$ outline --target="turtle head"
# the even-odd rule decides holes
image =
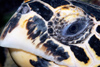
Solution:
[[[33,44],[33,41],[45,32],[47,28],[46,28],[45,24],[45,20],[39,15],[35,12],[30,9],[28,5],[24,3],[24,5],[23,3],[11,18],[6,25],[1,35],[0,46],[10,48],[23,49],[24,47],[25,51],[29,47],[32,47],[33,45],[29,46],[27,48],[27,45],[27,44],[31,44],[29,43]]]
[[[96,55],[97,53],[99,57],[100,56],[99,47],[97,46],[100,46],[98,43],[100,43],[100,34],[99,36],[100,30],[100,21],[96,21],[100,19],[99,13],[100,14],[99,8],[98,10],[95,10],[94,8],[81,3],[75,2],[75,3],[71,1],[69,2],[65,0],[50,0],[52,1],[44,0],[24,0],[24,2],[15,13],[8,22],[3,31],[1,35],[0,42],[0,46],[9,48],[20,49],[27,52],[34,54],[37,56],[45,58],[48,63],[47,59],[48,60],[49,60],[60,65],[63,65],[71,67],[73,66],[73,67],[77,66],[79,67],[83,65],[83,67],[87,67],[91,66],[90,63],[94,63],[94,57],[97,57],[97,59],[100,58]],[[18,53],[17,55],[16,51],[20,52],[18,51],[20,50],[14,50],[14,55],[12,54],[14,56],[18,58]],[[31,60],[31,64],[36,65],[37,62]],[[21,55],[21,53],[19,53],[19,57],[20,56],[24,56],[26,53]],[[30,58],[28,58],[26,64],[27,62],[29,63]],[[92,17],[91,15],[92,13],[95,17]],[[25,58],[30,56],[28,56],[26,54]],[[98,34],[96,31],[96,30],[99,32]],[[98,35],[98,39],[96,38]],[[21,58],[22,60],[24,59],[22,58]],[[77,5],[72,5],[75,4]],[[97,45],[96,47],[94,46]],[[80,7],[81,5],[81,9]],[[96,33],[96,37],[95,35]],[[93,50],[94,48],[94,52]]]

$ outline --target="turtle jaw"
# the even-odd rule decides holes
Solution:
[[[14,61],[19,67],[33,67],[29,61],[31,59],[35,61],[37,61],[37,59],[35,55],[28,52],[19,49],[13,49],[13,48],[8,49],[13,60],[14,60]],[[25,63],[25,64],[24,63]],[[23,64],[24,64],[24,65]]]
[[[29,43],[29,44],[31,44],[29,43],[31,40],[29,41],[26,39],[27,37],[25,33],[26,31],[25,30],[24,31],[22,31],[23,29],[22,30],[19,30],[19,28],[14,29],[11,33],[7,33],[6,37],[3,40],[1,40],[0,46],[2,46],[2,47],[7,47],[7,48],[16,48],[16,49],[22,49],[27,51],[30,46],[30,45],[28,45],[28,47],[27,47],[27,44]],[[20,34],[20,31],[21,31],[21,34]],[[27,48],[27,49],[24,49],[24,48]],[[28,42],[28,43],[27,43]]]
[[[15,48],[18,48],[18,46],[16,46],[16,42],[14,46],[14,42],[12,38],[7,38],[9,37],[5,38],[4,40],[1,40],[0,45],[2,47],[13,48],[17,47]]]

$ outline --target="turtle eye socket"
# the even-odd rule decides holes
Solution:
[[[74,36],[82,32],[83,32],[83,31],[87,26],[87,24],[88,26],[87,21],[80,19],[70,24],[63,28],[62,33],[62,35],[67,37],[68,36]]]

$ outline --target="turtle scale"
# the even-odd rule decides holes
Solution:
[[[1,35],[0,46],[6,47],[9,48],[11,54],[16,63],[20,66],[26,66],[33,67],[31,66],[38,67],[67,67],[65,66],[72,67],[70,66],[77,67],[99,67],[100,65],[100,55],[99,46],[100,48],[99,41],[100,37],[99,32],[100,18],[99,16],[100,10],[96,8],[92,5],[93,6],[84,3],[75,1],[59,0],[25,0],[25,2],[23,2],[19,8],[8,22],[3,31]],[[85,27],[81,27],[77,28],[79,26],[80,26],[82,25]],[[22,59],[25,58],[27,59]]]

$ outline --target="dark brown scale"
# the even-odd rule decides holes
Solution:
[[[4,39],[7,34],[9,30],[9,27],[7,27],[2,34],[1,38]]]
[[[56,21],[55,20],[54,24],[58,24],[60,22]]]
[[[48,22],[48,25],[52,26],[53,22],[49,21],[51,22]]]
[[[71,6],[69,7],[75,8],[75,6]]]
[[[35,17],[31,17],[28,21],[26,25],[26,29],[28,30],[27,35],[28,35],[28,39],[30,39],[30,38],[34,40],[34,39],[44,33],[46,30],[45,22],[37,16],[33,16]],[[37,28],[37,30],[35,32],[34,29]],[[30,21],[31,18],[32,21]],[[43,40],[42,39],[42,41],[43,41]]]
[[[97,32],[100,33],[100,25],[98,25],[96,29]]]
[[[58,44],[54,43],[52,40],[48,40],[50,41],[46,41],[48,42],[43,45],[46,47],[47,47],[46,52],[50,51],[51,52],[50,55],[52,54],[53,56],[54,54],[55,58],[56,56],[58,61],[62,61],[69,58],[68,52],[64,52],[64,48],[62,47],[58,47]]]
[[[44,41],[48,38],[48,34],[46,33],[47,34],[42,34],[44,35],[40,36],[40,39],[41,43],[46,42]]]
[[[53,13],[49,8],[50,7],[48,7],[43,4],[39,2],[31,2],[33,3],[29,3],[29,5],[32,9],[34,11],[40,15],[46,20],[48,21],[51,17],[52,17]]]
[[[18,21],[20,20],[21,14],[17,13],[19,14],[14,15],[13,18],[11,18],[6,26],[8,27],[4,30],[4,31],[1,37],[2,39],[5,38],[5,37],[9,31],[9,34],[12,30],[18,26]]]
[[[9,34],[18,24],[19,19],[20,21],[21,14],[17,14],[16,17],[14,17],[9,21],[10,23],[8,27],[9,27]]]
[[[53,33],[53,29],[51,28],[49,28],[48,31],[48,33]]]
[[[60,13],[57,13],[58,18],[60,15]]]
[[[61,9],[69,9],[69,7],[64,7]]]
[[[96,55],[98,55],[100,58],[100,40],[94,35],[90,38],[89,43],[90,47],[95,51]]]
[[[60,6],[70,4],[68,1],[62,0],[40,0],[47,3],[53,7],[56,8]]]
[[[84,62],[85,64],[88,63],[89,59],[84,50],[85,49],[83,49],[80,47],[75,46],[71,45],[70,47],[76,58],[80,61]]]
[[[36,46],[36,48],[40,48],[38,47],[43,43],[38,43]]]
[[[34,34],[35,33],[31,33],[29,37],[29,38],[34,39],[40,35],[41,31],[38,31],[38,32]]]
[[[56,21],[59,21],[59,18],[56,18]]]
[[[37,56],[37,61],[31,60],[32,59],[29,60],[30,64],[34,66],[35,67],[49,67],[50,63],[49,64],[48,60],[46,60]]]

